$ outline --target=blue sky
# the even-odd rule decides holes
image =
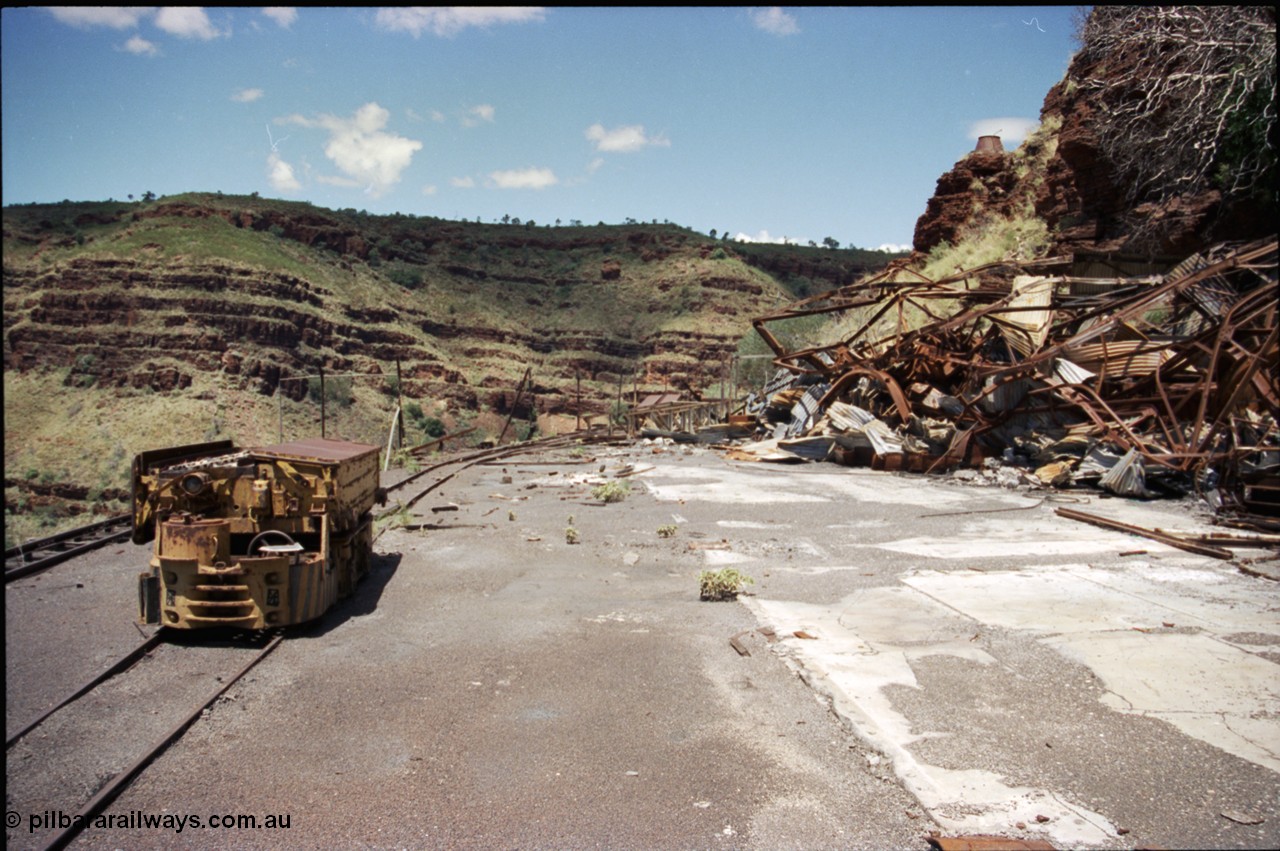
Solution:
[[[939,176],[973,147],[978,134],[1000,133],[1011,150],[1036,123],[1046,93],[1065,73],[1072,51],[1072,7],[422,8],[5,7],[0,20],[3,204],[216,191],[310,201],[318,206],[491,222],[509,216],[538,223],[660,221],[752,239],[822,242],[826,237],[863,248],[908,244]]]

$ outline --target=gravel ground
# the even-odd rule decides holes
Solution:
[[[1055,517],[1040,496],[819,465],[727,464],[712,450],[639,446],[555,453],[559,466],[510,460],[467,469],[380,534],[373,570],[354,598],[288,639],[111,805],[112,815],[256,816],[259,829],[92,827],[72,845],[79,848],[926,848],[926,834],[989,812],[988,788],[964,784],[985,777],[1095,815],[1108,831],[1098,847],[1273,847],[1280,844],[1277,772],[1188,735],[1161,714],[1116,709],[1112,683],[1057,650],[1058,631],[991,624],[955,608],[925,609],[919,589],[990,574],[1057,578],[1095,568],[1110,583],[1131,578],[1133,559],[1116,552],[1142,549],[1153,576],[1178,592],[1185,577],[1210,576],[1214,595],[1184,595],[1186,624],[1235,593],[1265,597],[1234,630],[1237,645],[1273,665],[1280,607],[1274,584],[1150,543],[1106,535]],[[146,550],[127,545],[68,563],[6,589],[7,722],[10,730],[141,640],[133,626],[134,580]],[[740,567],[757,581],[740,603],[699,602],[698,573],[722,566]],[[173,667],[206,672],[200,649],[187,647],[129,687],[168,690]],[[1130,505],[1127,521],[1150,526],[1203,520],[1184,507]],[[57,784],[83,766],[18,765],[10,753],[10,782]],[[634,469],[632,494],[619,504],[599,505],[589,488],[626,466]],[[863,682],[840,673],[896,657],[911,677]],[[83,712],[59,723],[89,735],[99,728]],[[24,824],[7,832],[10,848],[35,847]],[[960,799],[933,794],[941,779],[959,778]],[[788,631],[805,623],[820,636],[804,641]],[[1034,821],[1005,835],[1041,836]],[[1243,825],[1221,813],[1262,819]],[[273,815],[288,828],[261,827]]]
[[[655,530],[672,522],[670,509],[647,497],[641,485],[623,503],[597,505],[585,485],[565,483],[589,470],[645,461],[638,453],[608,449],[589,465],[567,453],[565,466],[478,466],[418,504],[419,520],[448,528],[383,532],[374,569],[353,600],[307,631],[290,639],[154,764],[107,810],[113,814],[288,816],[289,830],[89,829],[72,847],[794,848],[925,847],[922,836],[935,825],[772,647],[744,606],[697,600],[702,553],[688,544],[715,543],[710,534],[661,539]],[[37,621],[48,601],[27,593],[6,599],[10,623]],[[8,676],[10,693],[29,691],[28,707],[61,687],[34,683],[33,665]],[[112,623],[132,607],[131,573],[124,580]],[[11,625],[9,659],[28,639]],[[32,847],[24,830],[10,831],[10,847]],[[72,578],[88,568],[78,561],[54,569]],[[738,634],[750,657],[735,652],[728,639]],[[579,545],[565,543],[570,524],[581,534]],[[453,503],[458,511],[430,512]]]

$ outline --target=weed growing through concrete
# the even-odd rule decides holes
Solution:
[[[621,502],[630,494],[630,486],[629,482],[612,481],[596,486],[591,493],[592,497],[607,503]]]
[[[718,571],[702,571],[699,576],[700,588],[700,599],[705,601],[734,600],[745,585],[753,585],[754,581],[750,576],[743,574],[734,568],[724,568]]]
[[[565,537],[566,543],[571,545],[578,544],[580,540],[579,531],[572,527],[567,527],[565,530]]]
[[[657,533],[660,538],[670,538],[675,536],[678,530],[677,526],[673,524],[658,526]]]

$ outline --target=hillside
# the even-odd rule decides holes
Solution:
[[[5,448],[7,526],[21,526],[35,507],[46,524],[65,512],[120,510],[102,498],[123,495],[129,459],[144,449],[224,437],[255,445],[320,430],[318,373],[326,372],[326,433],[383,444],[398,398],[424,413],[408,419],[409,442],[423,441],[430,417],[452,430],[478,424],[474,439],[496,438],[526,367],[533,385],[516,412],[516,433],[572,427],[577,413],[607,415],[620,390],[715,395],[751,319],[805,292],[846,284],[890,259],[880,252],[734,244],[671,225],[569,227],[461,222],[321,209],[305,203],[196,193],[144,201],[29,205],[4,209]]]

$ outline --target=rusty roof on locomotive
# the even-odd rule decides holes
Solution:
[[[324,463],[337,463],[379,451],[379,447],[367,444],[327,438],[309,438],[253,449],[252,454],[260,456],[317,461]]]

